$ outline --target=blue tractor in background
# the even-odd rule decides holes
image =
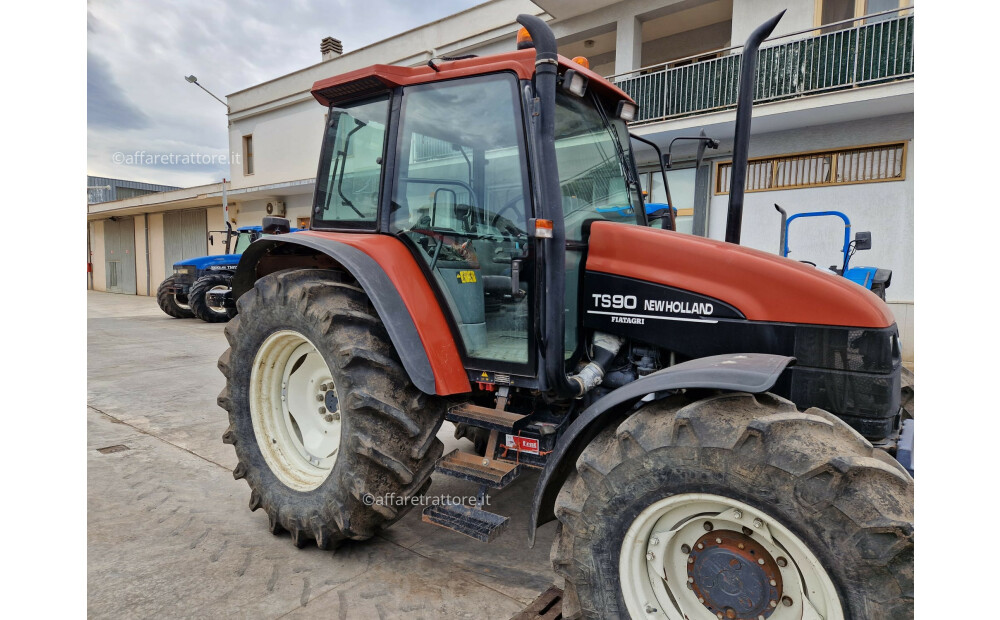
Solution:
[[[226,322],[236,315],[236,309],[224,307],[208,294],[230,290],[232,277],[242,254],[251,243],[267,233],[287,231],[266,230],[261,226],[245,226],[235,230],[215,231],[226,235],[226,254],[181,260],[173,265],[173,274],[165,279],[158,288],[157,301],[160,308],[168,315],[175,318],[187,318],[196,317],[208,322]],[[210,232],[209,241],[215,244]],[[235,237],[235,245],[231,244]]]
[[[851,224],[847,215],[838,211],[824,211],[799,213],[789,217],[783,208],[776,204],[775,208],[781,215],[780,255],[785,257],[789,256],[788,232],[790,224],[797,219],[815,217],[838,217],[844,222],[843,259],[842,266],[832,265],[828,268],[833,272],[877,294],[881,299],[885,301],[885,291],[891,284],[892,270],[866,266],[851,267],[849,263],[856,251],[872,249],[871,232],[859,232],[851,240]],[[803,259],[801,262],[815,266],[817,264]]]

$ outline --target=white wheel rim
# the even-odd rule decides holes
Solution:
[[[178,298],[179,296],[175,294],[174,297],[175,303],[178,307],[186,310],[190,309],[190,308],[189,304],[184,303],[179,300]]]
[[[710,494],[692,493],[672,496],[658,501],[644,510],[630,526],[622,543],[619,570],[624,601],[632,618],[667,618],[671,620],[714,620],[718,618],[781,620],[843,620],[844,614],[832,581],[808,547],[788,529],[763,512],[736,500]],[[767,552],[761,566],[745,562],[738,554],[761,548]],[[736,550],[734,541],[747,541],[746,546]],[[695,548],[702,541],[702,550]]]
[[[251,373],[249,396],[252,424],[259,448],[272,472],[287,486],[298,491],[309,491],[318,487],[329,475],[337,459],[340,444],[341,428],[339,400],[332,376],[327,364],[313,343],[297,332],[284,329],[269,336],[257,352]]]
[[[209,309],[215,313],[220,314],[224,314],[226,311],[225,307],[220,305],[214,305],[207,303],[208,295],[214,292],[224,292],[230,290],[230,286],[219,284],[221,285],[215,285],[206,292],[206,303]]]

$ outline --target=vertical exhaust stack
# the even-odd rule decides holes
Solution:
[[[785,12],[784,10],[756,28],[747,39],[742,54],[739,82],[729,200],[725,241],[739,245],[741,236],[742,217],[748,159],[748,155],[758,49],[763,41],[771,34]]]

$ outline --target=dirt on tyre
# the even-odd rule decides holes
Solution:
[[[358,285],[342,281],[340,272],[321,270],[289,270],[265,276],[238,300],[239,314],[225,328],[230,347],[218,361],[227,383],[217,402],[228,411],[230,424],[222,439],[235,447],[239,463],[232,474],[250,485],[250,510],[264,509],[272,534],[288,531],[294,544],[301,547],[313,540],[322,549],[332,548],[345,539],[364,540],[401,517],[413,504],[407,500],[423,493],[444,446],[436,436],[444,417],[443,400],[424,394],[412,385],[373,306]]]
[[[195,317],[210,323],[230,321],[231,317],[224,306],[214,306],[209,303],[207,295],[211,292],[221,292],[231,289],[232,276],[228,274],[212,273],[201,277],[191,286],[188,296],[189,306]]]
[[[157,302],[160,308],[168,315],[175,318],[190,318],[195,316],[190,307],[186,302],[186,298],[180,301],[177,297],[171,290],[174,285],[174,277],[172,276],[164,280],[159,286],[157,292]]]
[[[877,449],[834,415],[814,408],[800,413],[793,403],[769,394],[727,393],[695,401],[679,396],[646,405],[618,426],[602,433],[584,450],[556,500],[556,515],[560,522],[551,554],[554,570],[566,579],[563,609],[565,618],[662,618],[695,620],[719,618],[782,620],[786,618],[913,618],[913,479],[889,455]]]

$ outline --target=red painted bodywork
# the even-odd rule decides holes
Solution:
[[[529,79],[534,75],[535,52],[532,48],[503,54],[452,61],[435,60],[438,71],[428,66],[406,67],[391,65],[374,65],[315,82],[311,92],[321,105],[326,106],[357,97],[355,92],[342,88],[352,83],[363,84],[373,78],[379,81],[386,89],[390,88],[504,71],[514,72],[520,79]],[[622,99],[634,103],[631,97],[596,73],[559,55],[560,70],[572,69],[587,77],[591,88],[608,104],[615,104]]]
[[[741,311],[750,320],[756,321],[878,328],[891,326],[895,321],[890,309],[875,294],[844,278],[792,260],[741,246],[670,231],[608,222],[595,222],[591,228],[586,270],[628,277],[698,293],[726,302]]]
[[[333,240],[350,246],[363,252],[378,263],[395,286],[410,313],[424,347],[434,375],[436,392],[441,395],[463,393],[472,390],[461,357],[446,319],[424,274],[411,253],[401,241],[389,235],[340,233],[315,231],[304,231],[297,234],[313,236]]]

